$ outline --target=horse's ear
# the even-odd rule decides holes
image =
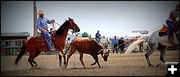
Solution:
[[[72,20],[72,18],[68,17],[68,20]]]
[[[70,17],[68,17],[68,20],[70,20]]]
[[[68,20],[73,21],[73,19],[69,17],[68,16]]]

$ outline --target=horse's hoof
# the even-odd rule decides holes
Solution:
[[[40,67],[36,67],[36,69],[40,69]]]
[[[62,67],[62,64],[59,64],[59,67]]]
[[[154,67],[151,63],[149,66],[150,67]]]
[[[63,65],[62,70],[65,70],[67,68],[64,66]]]
[[[84,66],[84,69],[88,68]]]
[[[161,65],[159,64],[154,67],[159,67]]]

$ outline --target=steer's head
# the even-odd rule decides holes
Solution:
[[[107,62],[109,54],[110,50],[106,49],[101,49],[99,52],[103,58],[105,62],[106,60]]]

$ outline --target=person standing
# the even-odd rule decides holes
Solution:
[[[113,54],[115,49],[116,53],[117,55],[118,53],[118,48],[117,50],[118,42],[117,36],[114,36],[114,39],[112,39],[113,49]]]
[[[174,45],[175,44],[174,41],[174,36],[173,35],[174,31],[174,27],[177,26],[178,26],[177,23],[176,18],[178,18],[179,14],[179,4],[177,4],[175,8],[171,11],[167,20],[166,19],[166,23],[168,26],[168,41]]]
[[[100,36],[102,35],[98,32],[100,31],[98,30],[95,36],[96,37],[96,41],[99,43],[101,39]]]
[[[118,41],[119,46],[118,49],[120,48],[122,54],[123,51],[124,53],[124,44],[125,46],[124,41],[122,36]]]
[[[78,39],[78,34],[76,34],[74,39]]]

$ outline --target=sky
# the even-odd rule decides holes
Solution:
[[[57,23],[61,24],[69,17],[73,18],[76,24],[80,27],[81,33],[86,32],[92,36],[93,38],[98,29],[99,30],[101,34],[101,35],[109,37],[115,36],[115,35],[120,37],[128,34],[132,34],[132,30],[146,30],[151,31],[155,29],[160,28],[163,24],[167,24],[165,22],[168,17],[169,13],[175,6],[180,1],[36,1],[37,8],[37,12],[39,10],[43,10],[45,13],[45,17],[50,20],[54,18]],[[32,37],[33,34],[33,2],[31,1],[1,1],[1,33],[18,32],[29,32]],[[57,30],[59,27],[59,25],[55,25]]]

